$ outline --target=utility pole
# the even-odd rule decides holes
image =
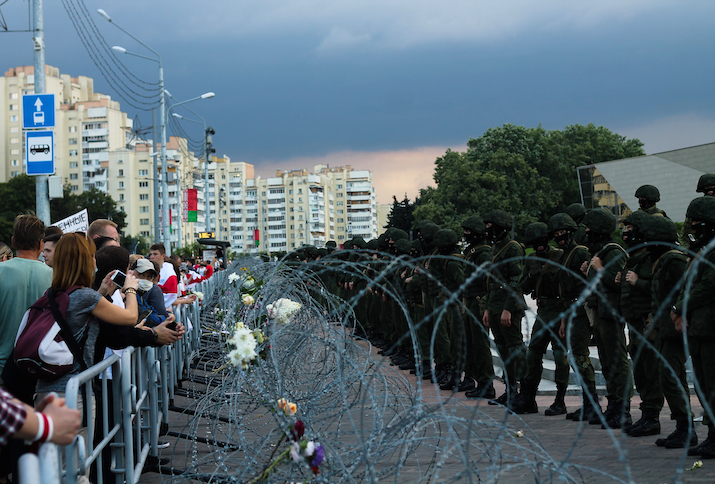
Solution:
[[[42,94],[46,93],[45,67],[44,34],[43,0],[33,0],[33,32],[34,54],[34,82],[35,94]],[[47,175],[38,175],[36,178],[36,216],[47,225],[51,224],[49,197],[49,181]],[[53,111],[56,106],[52,106]]]
[[[157,115],[156,108],[152,108],[152,123],[153,128],[152,143],[150,154],[153,154],[152,159],[152,177],[151,177],[153,189],[153,202],[154,224],[154,243],[158,243],[161,239],[161,237],[159,203],[159,188],[158,169],[156,149],[156,141],[158,136],[157,121]]]
[[[209,192],[209,170],[208,168],[212,153],[216,153],[212,143],[212,137],[215,133],[215,131],[211,126],[205,129],[205,177],[204,184],[205,212],[206,232],[211,232],[210,217]],[[219,214],[218,209],[218,205],[216,202],[217,210],[217,217]]]

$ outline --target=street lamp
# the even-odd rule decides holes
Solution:
[[[112,49],[117,52],[131,55],[159,63],[159,83],[160,97],[159,101],[160,121],[160,132],[162,175],[162,187],[163,191],[162,195],[163,211],[163,236],[162,240],[167,251],[167,255],[171,255],[171,247],[169,239],[169,225],[168,192],[167,181],[166,138],[165,111],[165,96],[163,67],[160,54],[152,49],[130,33],[114,22],[110,16],[102,9],[98,9],[98,14],[115,26],[124,33],[153,53],[156,58],[141,55],[129,52],[124,48],[120,46],[114,46]],[[156,166],[154,163],[154,171],[156,174]],[[158,205],[158,200],[155,200],[155,205]]]
[[[214,150],[211,143],[211,135],[215,133],[211,127],[207,128],[205,119],[197,113],[186,106],[183,107],[201,119],[201,121],[186,118],[177,113],[171,113],[174,117],[191,122],[199,124],[203,124],[204,129],[205,143],[204,184],[205,212],[205,231],[210,232],[209,204],[208,197],[209,176],[208,171],[209,157]],[[167,91],[167,93],[171,98],[172,97]]]

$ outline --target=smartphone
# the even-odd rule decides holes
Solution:
[[[152,314],[153,310],[149,309],[148,309],[144,311],[139,315],[138,320],[140,322],[147,318]]]
[[[113,275],[111,278],[114,284],[121,288],[123,287],[125,282],[126,274],[121,271],[117,270]]]
[[[167,328],[173,331],[175,331],[177,326],[177,324],[175,320],[167,325]]]

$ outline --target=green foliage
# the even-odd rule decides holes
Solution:
[[[118,224],[120,232],[126,225],[125,219],[126,214],[118,210],[116,202],[108,195],[93,187],[89,190],[78,195],[71,193],[69,185],[64,185],[63,190],[63,198],[50,200],[50,212],[51,220],[55,222],[87,208],[90,222],[100,218],[109,218]],[[36,181],[34,177],[23,174],[12,178],[5,183],[0,183],[0,226],[0,240],[9,244],[12,233],[12,225],[16,216],[23,213],[33,212],[36,205]]]
[[[192,259],[198,256],[202,253],[202,249],[201,245],[197,242],[193,242],[186,246],[176,249],[175,252],[177,254],[183,259],[187,259],[191,258]]]
[[[478,138],[468,140],[466,152],[448,151],[435,161],[434,178],[438,188],[423,189],[415,202],[414,216],[416,220],[430,219],[444,228],[450,228],[461,234],[461,221],[472,214],[481,215],[494,208],[499,208],[513,214],[517,231],[532,222],[546,219],[557,210],[571,203],[580,201],[576,167],[599,162],[643,155],[642,144],[637,138],[629,140],[603,127],[572,125],[561,130],[547,131],[541,127],[531,128],[507,124],[501,127],[491,128]]]
[[[412,227],[414,220],[413,212],[414,210],[414,204],[412,204],[407,196],[399,203],[393,194],[393,204],[390,212],[388,215],[388,221],[385,228],[395,227],[405,231],[405,232],[409,233]]]
[[[122,238],[122,246],[127,249],[130,253],[143,254],[148,254],[152,241],[147,237],[137,235],[137,236],[128,235]]]

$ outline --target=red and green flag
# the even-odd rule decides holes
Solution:
[[[193,188],[194,189],[185,189],[183,193],[183,220],[186,222],[197,222],[197,208],[198,206],[197,189]]]

